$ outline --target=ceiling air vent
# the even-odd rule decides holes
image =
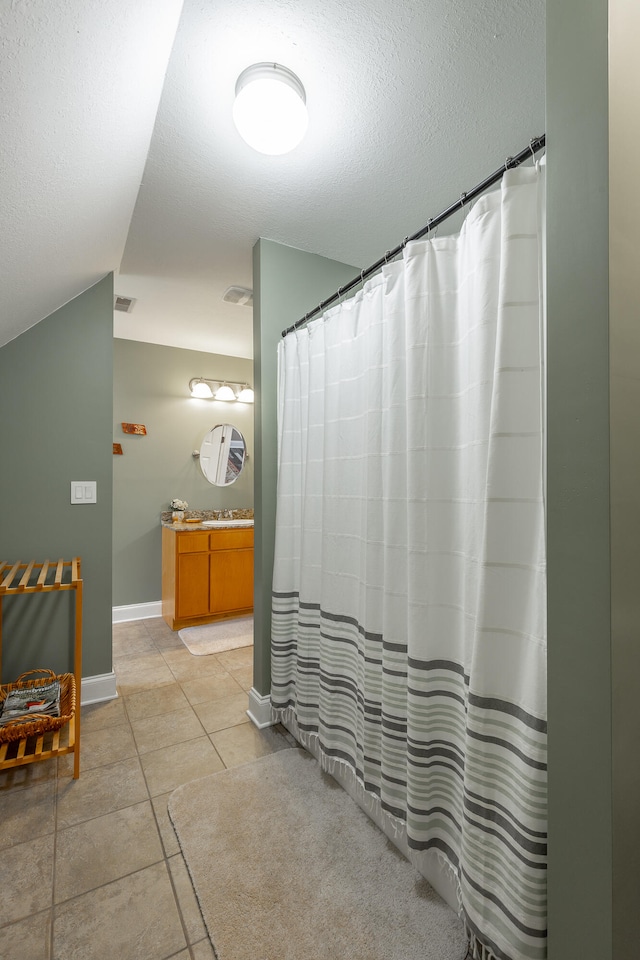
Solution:
[[[252,306],[253,302],[253,291],[249,289],[238,286],[230,286],[225,292],[222,299],[226,302],[238,305],[243,305]]]
[[[114,310],[129,313],[131,312],[136,302],[136,298],[115,295],[114,300]]]

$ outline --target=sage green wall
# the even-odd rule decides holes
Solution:
[[[640,674],[640,418],[640,295],[638,289],[638,264],[640,260],[640,200],[637,189],[637,161],[640,151],[640,74],[637,63],[637,39],[640,34],[640,5],[637,0],[610,0],[609,56],[610,160],[610,337],[611,452],[612,685],[613,693],[613,957],[622,960],[638,956],[637,909],[640,868],[640,764],[636,761],[640,739],[640,698],[637,691]]]
[[[359,273],[358,268],[260,238],[254,247],[253,266],[254,309],[254,357],[256,386],[255,527],[254,664],[254,689],[264,697],[270,693],[270,670],[271,596],[275,529],[277,432],[276,421],[277,347],[282,331]]]
[[[84,585],[84,639],[83,676],[95,676],[111,672],[112,370],[113,283],[111,275],[0,349],[0,382],[2,386],[0,497],[0,555],[7,560],[45,560],[81,556]],[[45,666],[61,672],[73,666],[69,656],[73,630],[73,592],[37,597],[5,599],[3,623],[3,677],[7,682],[26,669]],[[77,505],[70,504],[71,480],[97,480],[97,504]]]
[[[189,394],[188,383],[194,377],[253,383],[253,364],[251,360],[120,339],[114,342],[114,387],[113,440],[122,443],[123,456],[113,456],[114,492],[113,555],[114,607],[161,600],[161,539],[160,514],[169,508],[169,502],[174,496],[187,500],[190,509],[252,508],[254,467],[253,455],[254,405],[194,399]],[[199,449],[205,435],[214,425],[230,422],[245,436],[249,458],[238,480],[228,487],[213,486],[206,481],[192,452]],[[123,434],[121,422],[142,423],[148,428],[146,437]]]
[[[547,0],[548,275],[548,631],[549,765],[549,960],[612,960],[612,782],[609,468],[608,137],[608,0]]]

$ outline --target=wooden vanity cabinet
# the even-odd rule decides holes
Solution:
[[[225,528],[209,531],[178,531],[168,527],[162,527],[162,616],[172,629],[250,614],[253,609],[253,528]]]

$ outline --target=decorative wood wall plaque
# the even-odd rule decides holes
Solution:
[[[123,453],[122,446],[121,444],[117,442],[113,442],[113,454],[116,455],[122,455]]]
[[[146,435],[147,431],[144,424],[124,423],[123,421],[122,426],[123,431],[125,434],[142,435]]]

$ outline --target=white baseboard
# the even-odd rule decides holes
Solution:
[[[162,615],[162,601],[156,601],[136,604],[117,606],[112,608],[112,623],[117,623],[143,619],[161,617]]]
[[[115,672],[110,672],[112,673],[87,677],[82,678],[81,687],[81,705],[83,706],[117,698],[116,681]]]
[[[249,691],[249,707],[246,712],[250,719],[259,730],[274,725],[274,721],[272,718],[271,703],[270,696],[262,696],[254,688]]]

